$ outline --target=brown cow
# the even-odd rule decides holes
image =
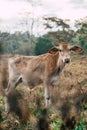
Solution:
[[[15,56],[9,59],[8,63],[9,71],[9,78],[8,89],[9,91],[10,87],[15,87],[20,83],[22,82],[23,83],[27,86],[29,86],[31,89],[40,84],[43,83],[43,85],[45,89],[45,96],[46,106],[50,104],[51,103],[52,91],[53,86],[57,84],[58,78],[59,75],[62,70],[66,64],[70,62],[70,51],[75,51],[73,52],[78,53],[82,51],[82,48],[81,48],[77,46],[70,46],[70,44],[66,42],[65,42],[63,43],[62,43],[58,46],[53,47],[48,53],[42,55],[36,56]]]

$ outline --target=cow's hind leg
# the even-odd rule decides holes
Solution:
[[[15,83],[15,87],[18,85],[23,82],[22,77],[23,76],[19,76]]]
[[[22,82],[22,77],[18,71],[17,66],[16,68],[15,61],[13,59],[9,59],[8,64],[9,78],[8,86],[7,87],[7,91],[11,88],[9,87],[15,88],[18,84]]]
[[[11,88],[16,88],[16,86],[18,86],[21,82],[22,84],[22,77],[20,75],[18,78],[10,79],[8,83],[7,89],[7,93]]]

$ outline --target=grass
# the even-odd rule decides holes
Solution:
[[[72,121],[72,116],[75,122],[76,121],[74,128],[71,129],[71,128],[68,130],[86,130],[87,124],[87,56],[76,56],[72,58],[72,62],[64,68],[64,69],[60,77],[60,80],[59,85],[54,88],[53,92],[54,94],[53,99],[53,103],[50,108],[48,108],[47,112],[46,121],[48,122],[50,130],[61,130],[59,129],[63,126],[67,128],[66,123],[67,125],[68,120],[71,121]],[[23,97],[23,100],[27,102],[27,107],[29,108],[30,112],[30,117],[27,123],[28,124],[21,123],[18,117],[17,116],[13,117],[5,118],[6,117],[6,113],[4,107],[4,97],[2,96],[0,96],[0,118],[2,117],[2,119],[0,119],[0,126],[4,130],[37,130],[37,125],[40,118],[42,118],[42,115],[41,117],[45,105],[44,98],[44,91],[42,87],[40,86],[34,90],[32,91],[31,92],[28,88],[21,86],[20,85],[17,89],[17,91],[21,93]],[[22,103],[21,106],[22,108]],[[75,120],[74,118],[75,116]]]
[[[75,130],[87,130],[87,127],[85,125],[85,121],[84,120],[80,120],[79,124],[76,126]]]
[[[60,120],[58,121],[53,121],[53,123],[51,123],[52,128],[55,130],[59,130],[62,123],[62,121]]]

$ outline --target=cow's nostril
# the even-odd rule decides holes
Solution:
[[[67,58],[66,60],[65,58],[65,63],[69,63],[70,61],[71,60]]]

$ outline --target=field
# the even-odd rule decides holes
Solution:
[[[51,106],[47,109],[43,106],[45,106],[44,97],[44,90],[42,86],[38,86],[38,87],[30,91],[27,87],[22,85],[22,84],[15,89],[17,90],[14,90],[13,94],[9,94],[10,96],[8,97],[12,98],[11,102],[11,106],[15,107],[15,109],[11,108],[11,112],[9,113],[8,117],[6,116],[5,107],[5,96],[4,89],[2,89],[2,68],[0,71],[0,92],[1,90],[0,99],[0,130],[87,130],[87,55],[81,55],[77,56],[72,56],[72,60],[70,64],[66,65],[66,66],[63,71],[59,78],[59,85],[54,87],[53,94],[53,102]],[[18,111],[17,113],[18,108],[21,112],[21,114],[20,115]],[[44,127],[43,129],[39,128],[42,125]],[[4,75],[6,78],[7,74],[6,76],[7,70]],[[18,102],[16,104],[14,100]]]

